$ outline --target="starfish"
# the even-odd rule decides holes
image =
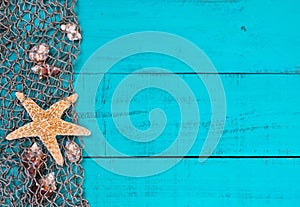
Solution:
[[[70,105],[76,101],[78,97],[76,93],[72,95],[51,105],[49,109],[44,110],[35,103],[31,98],[25,97],[23,93],[16,92],[16,96],[21,102],[24,107],[29,114],[33,121],[23,126],[8,134],[6,137],[7,140],[13,140],[26,137],[39,137],[54,159],[58,165],[63,166],[64,161],[58,144],[56,138],[57,135],[63,135],[86,136],[90,135],[90,131],[82,127],[65,121],[61,119],[63,113]]]

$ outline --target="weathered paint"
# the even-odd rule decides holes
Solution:
[[[288,159],[280,156],[299,156],[299,119],[300,55],[299,28],[300,10],[299,1],[293,0],[283,1],[279,0],[267,1],[222,0],[196,1],[170,0],[162,1],[156,0],[142,1],[134,0],[126,1],[116,0],[86,1],[80,0],[78,4],[78,11],[83,37],[81,52],[75,68],[77,74],[85,62],[94,51],[112,39],[130,33],[150,30],[167,32],[182,36],[193,42],[205,52],[221,74],[227,98],[227,120],[223,137],[214,153],[218,158],[212,158],[201,164],[197,159],[187,157],[177,165],[163,174],[144,178],[132,178],[120,176],[107,171],[87,157],[83,161],[86,179],[84,184],[86,197],[93,206],[105,206],[109,207],[126,206],[136,207],[147,206],[173,206],[298,206],[300,201],[299,176],[299,158]],[[179,117],[175,101],[169,95],[158,90],[147,90],[140,94],[132,101],[130,110],[134,112],[131,117],[136,126],[144,129],[149,126],[148,113],[153,107],[162,107],[169,116],[169,122],[163,135],[153,142],[146,144],[136,143],[126,139],[118,133],[111,119],[110,102],[114,89],[125,76],[141,67],[163,67],[179,74],[188,84],[195,94],[201,115],[201,129],[194,146],[188,154],[190,156],[198,155],[203,143],[210,119],[210,110],[207,92],[195,74],[183,74],[192,72],[187,66],[171,58],[156,54],[141,54],[124,59],[109,71],[98,90],[96,111],[99,125],[112,145],[125,153],[133,155],[151,155],[159,152],[170,144],[176,135]],[[115,156],[103,146],[100,151],[95,147],[95,153],[85,153],[85,156],[103,156],[102,150],[105,156]],[[95,77],[99,71],[96,64],[91,70]],[[109,162],[114,162],[116,158],[104,158]],[[273,159],[267,159],[263,156],[279,156]],[[86,114],[78,114],[83,119],[88,119]],[[254,156],[240,160],[239,156]],[[95,112],[92,108],[89,112],[92,117]],[[149,79],[155,74],[146,74]],[[91,75],[86,74],[88,82]]]

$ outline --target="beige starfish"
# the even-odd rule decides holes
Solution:
[[[39,137],[44,144],[55,160],[57,164],[63,166],[63,158],[59,147],[56,138],[57,135],[63,135],[86,136],[90,135],[90,131],[82,127],[62,120],[61,117],[64,111],[73,103],[77,100],[77,94],[74,94],[54,104],[48,109],[44,110],[37,105],[34,101],[29,98],[25,98],[24,94],[16,91],[16,96],[21,102],[24,107],[29,114],[33,121],[21,127],[7,135],[6,139],[11,140],[17,139],[25,137]]]

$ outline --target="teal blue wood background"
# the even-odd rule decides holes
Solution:
[[[156,90],[146,90],[138,95],[132,100],[130,111],[134,112],[131,118],[136,126],[141,129],[149,128],[148,113],[153,107],[161,107],[168,116],[168,124],[163,134],[154,141],[147,144],[139,143],[126,139],[117,131],[111,118],[111,96],[119,82],[130,73],[140,68],[154,65],[172,70],[187,82],[194,93],[201,113],[200,132],[195,143],[187,156],[180,163],[164,173],[150,177],[134,178],[117,175],[109,172],[96,163],[94,159],[106,159],[109,163],[123,158],[105,158],[116,155],[103,145],[105,154],[97,153],[97,148],[91,153],[85,152],[83,163],[85,170],[85,180],[84,187],[85,195],[92,207],[98,206],[109,207],[127,206],[134,207],[148,207],[238,206],[300,206],[300,179],[298,175],[300,170],[300,38],[300,2],[296,0],[254,0],[250,1],[236,0],[167,0],[129,1],[115,0],[87,1],[79,0],[77,9],[84,39],[81,46],[81,52],[75,68],[75,78],[80,74],[80,70],[90,55],[108,41],[129,33],[150,30],[167,32],[182,36],[193,42],[209,56],[218,71],[226,92],[227,110],[227,118],[224,133],[212,157],[204,163],[200,163],[194,156],[198,156],[209,126],[211,112],[208,94],[196,75],[186,66],[175,60],[159,55],[138,55],[127,58],[111,69],[105,76],[98,89],[96,111],[91,109],[91,113],[96,112],[99,126],[105,132],[106,138],[114,147],[126,154],[138,156],[150,156],[160,152],[173,142],[178,130],[180,119],[176,102],[169,94]],[[89,74],[83,74],[87,82],[100,76],[96,63]],[[136,76],[146,76],[150,81],[155,75],[168,76],[161,74],[136,74]],[[90,119],[83,114],[79,114],[80,119]],[[157,158],[163,162],[165,158]],[[206,74],[213,76],[217,74]]]

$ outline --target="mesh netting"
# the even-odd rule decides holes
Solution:
[[[67,136],[57,138],[64,160],[64,167],[57,165],[41,141],[37,138],[24,138],[12,141],[5,140],[5,136],[9,133],[32,120],[20,102],[16,99],[15,92],[22,92],[36,102],[41,108],[46,109],[54,103],[74,93],[73,86],[73,64],[79,53],[80,41],[70,41],[65,33],[59,29],[61,24],[72,23],[78,25],[77,18],[74,12],[76,2],[69,0],[0,0],[0,206],[14,207],[29,206],[88,206],[82,196],[83,170],[80,164],[82,157],[79,162],[71,163],[65,156],[65,148],[67,140],[72,140],[81,145],[77,137]],[[60,73],[55,76],[40,79],[31,69],[36,63],[28,58],[28,54],[31,48],[41,43],[49,44],[49,55],[45,62],[50,65],[60,67]],[[30,176],[22,160],[24,153],[36,142],[46,155],[45,167],[37,173],[35,177]],[[51,196],[43,194],[39,195],[33,187],[42,176],[54,172],[57,188]],[[62,119],[76,123],[77,119],[73,105],[64,114]]]

